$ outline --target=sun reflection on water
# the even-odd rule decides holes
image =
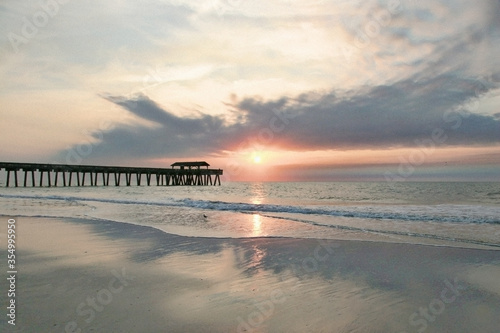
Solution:
[[[253,214],[253,219],[252,217],[253,222],[253,226],[252,233],[253,236],[259,236],[262,234],[261,223],[262,225],[261,216],[258,214]]]
[[[262,183],[255,183],[251,185],[250,191],[252,195],[250,199],[251,203],[254,204],[259,205],[257,204],[262,204],[266,195],[264,188],[264,184]]]
[[[266,197],[265,187],[263,183],[253,183],[250,187],[250,194],[251,192],[250,202],[255,205],[259,205],[263,204]],[[251,222],[252,224],[252,236],[256,237],[257,236],[263,236],[262,223],[262,219],[261,215],[257,213],[253,213]]]

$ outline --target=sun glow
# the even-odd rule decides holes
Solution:
[[[262,160],[260,155],[255,155],[253,158],[253,162],[257,164],[261,162]]]

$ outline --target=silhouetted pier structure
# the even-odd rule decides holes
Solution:
[[[15,188],[20,185],[19,172],[23,173],[22,186],[26,187],[47,186],[85,186],[87,182],[91,186],[110,186],[110,176],[114,186],[126,185],[127,186],[143,184],[149,186],[155,183],[159,186],[208,185],[220,185],[220,177],[224,171],[220,169],[208,169],[209,164],[205,162],[177,162],[172,164],[170,168],[125,167],[113,166],[77,165],[0,162],[0,170],[4,169],[6,173],[6,188],[11,185],[12,174]],[[124,183],[120,182],[124,174]],[[46,175],[46,182],[43,181]]]

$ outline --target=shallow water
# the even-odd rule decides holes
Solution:
[[[23,216],[81,217],[133,223],[150,226],[171,233],[190,236],[235,238],[264,236],[275,237],[352,239],[475,247],[500,247],[500,183],[436,183],[342,182],[310,182],[306,183],[225,183],[221,186],[198,186],[162,187],[152,186],[110,187],[0,188],[0,214]]]

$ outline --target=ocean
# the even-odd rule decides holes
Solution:
[[[0,320],[0,331],[27,332],[65,332],[81,330],[87,332],[395,332],[497,332],[500,313],[500,189],[499,183],[379,182],[223,182],[221,186],[190,186],[0,187],[0,213],[4,218],[0,233],[6,235],[8,223],[16,225],[16,327]],[[5,277],[0,282],[0,290],[13,289]],[[10,252],[5,249],[0,253],[5,259]]]
[[[227,238],[279,237],[357,240],[500,249],[500,183],[431,182],[228,182],[218,186],[138,186],[54,187],[0,188],[0,206],[2,214],[14,216],[82,218],[135,224],[153,227],[167,233],[185,236]]]

